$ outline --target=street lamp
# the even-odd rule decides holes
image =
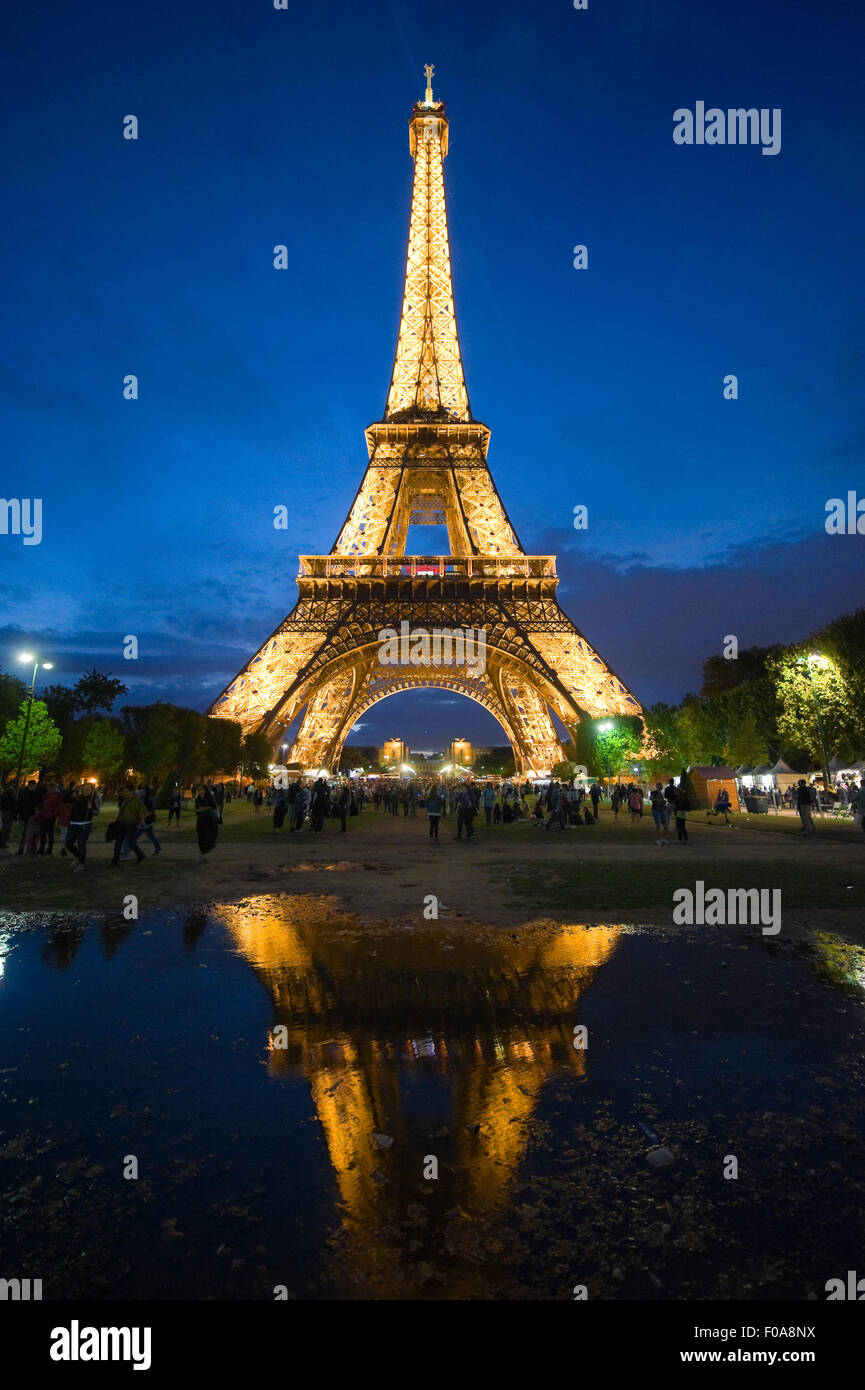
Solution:
[[[20,793],[20,781],[32,708],[35,692],[35,687],[37,672],[40,666],[47,670],[53,669],[53,662],[41,662],[30,653],[19,653],[19,661],[28,663],[33,660],[34,665],[32,678],[28,694],[28,700],[21,749],[19,756],[16,774],[16,791]]]
[[[827,750],[819,702],[813,675],[813,665],[815,664],[823,670],[830,664],[827,658],[817,653],[810,653],[806,656],[797,657],[797,665],[807,665],[815,708],[823,758],[823,766],[825,790],[828,794],[830,786],[830,779]]]

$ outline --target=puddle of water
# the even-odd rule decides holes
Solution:
[[[569,1298],[576,1282],[598,1298],[803,1298],[861,1260],[858,1224],[865,1202],[862,1130],[865,975],[862,950],[822,932],[806,947],[724,930],[669,933],[624,927],[543,926],[516,933],[423,922],[403,930],[323,917],[316,903],[262,896],[235,906],[145,915],[136,923],[101,924],[77,919],[25,927],[6,917],[0,933],[0,1275],[43,1278],[44,1298],[271,1298],[278,1284],[293,1298]],[[665,1145],[676,1161],[655,1170],[645,1155]],[[588,1029],[587,1049],[574,1048],[575,1026]],[[733,1156],[739,1177],[723,1178]],[[133,1157],[140,1176],[125,1180]]]

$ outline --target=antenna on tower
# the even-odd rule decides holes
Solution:
[[[430,106],[434,105],[432,87],[432,78],[434,74],[434,66],[427,63],[424,67],[424,71],[426,75],[427,84],[426,86],[425,105]]]

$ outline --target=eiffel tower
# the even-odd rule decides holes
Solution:
[[[444,104],[432,98],[432,66],[426,65],[426,97],[415,104],[408,127],[414,177],[402,313],[391,382],[383,418],[365,429],[370,464],[330,554],[300,557],[297,605],[207,711],[268,735],[277,746],[281,734],[305,708],[288,760],[309,769],[335,769],[347,734],[368,708],[395,692],[434,686],[469,696],[496,717],[512,746],[518,773],[546,773],[564,754],[549,710],[553,710],[573,737],[582,716],[641,715],[641,706],[570,621],[557,602],[556,557],[526,555],[504,508],[486,462],[491,430],[471,415],[455,319],[443,174],[449,132]],[[444,647],[447,655],[465,660],[412,664],[404,642],[400,664],[382,664],[383,632],[408,630],[412,634],[483,632],[485,660],[461,641]],[[449,554],[431,557],[406,555],[409,525],[446,525]]]

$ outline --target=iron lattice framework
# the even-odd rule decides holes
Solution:
[[[545,772],[563,756],[551,709],[573,736],[583,712],[591,716],[641,715],[640,705],[569,620],[557,602],[555,557],[525,555],[486,464],[490,430],[471,415],[463,372],[454,307],[442,166],[449,139],[444,104],[433,100],[428,67],[426,98],[415,105],[409,127],[414,179],[404,297],[392,378],[383,419],[366,428],[369,466],[330,555],[300,557],[298,604],[209,709],[210,715],[240,721],[245,731],[262,730],[277,744],[283,731],[305,710],[288,759],[309,768],[336,767],[348,731],[371,705],[397,691],[419,687],[453,689],[477,701],[497,717],[513,748],[518,772]],[[381,664],[382,632],[408,623],[411,631],[485,631],[485,660],[445,665]],[[446,525],[450,555],[430,557],[406,556],[409,525]]]

